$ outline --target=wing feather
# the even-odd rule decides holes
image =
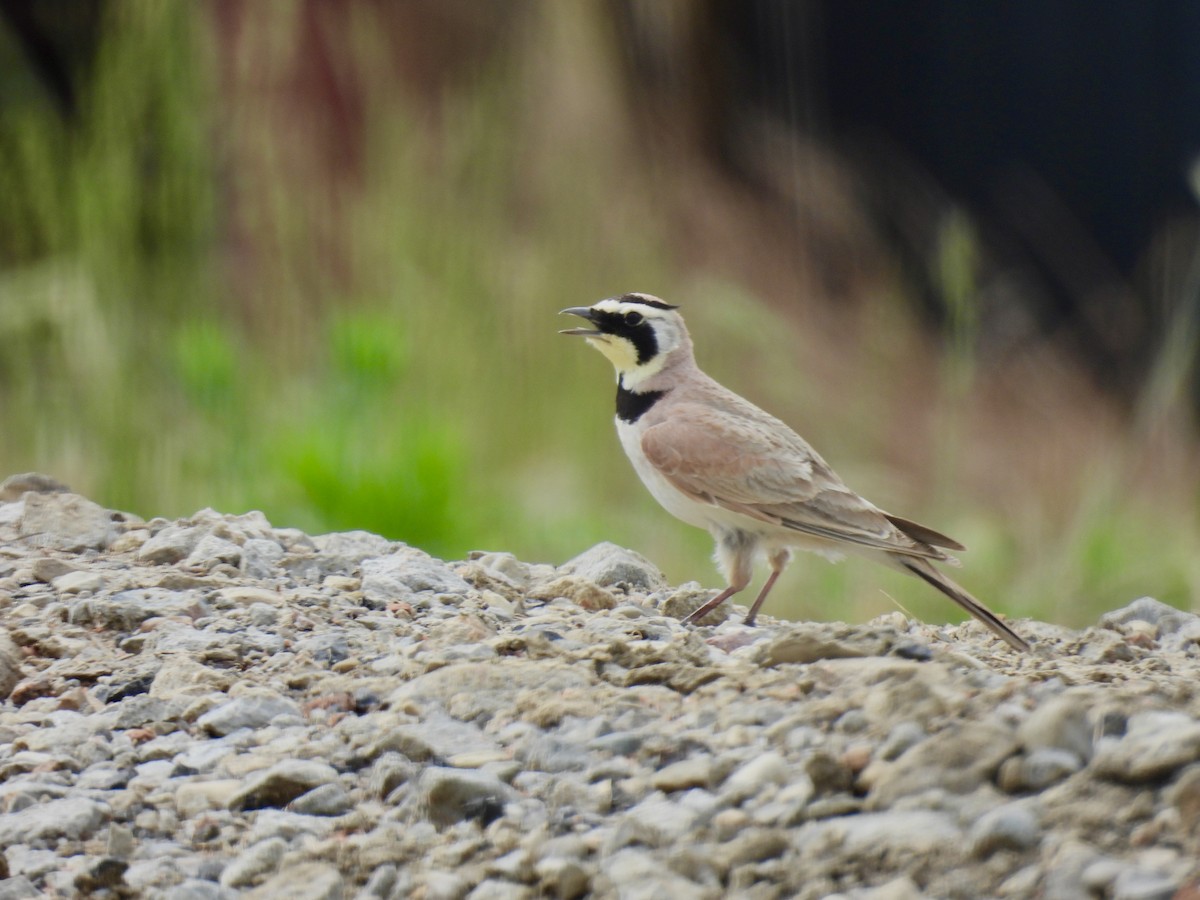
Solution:
[[[847,487],[815,450],[786,425],[754,409],[768,421],[761,422],[695,403],[681,403],[672,409],[670,417],[646,429],[640,443],[647,460],[677,489],[697,500],[767,523],[833,541],[934,559],[946,558],[924,536],[936,536],[943,546],[959,546],[931,529],[891,518]]]

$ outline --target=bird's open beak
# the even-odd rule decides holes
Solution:
[[[589,321],[594,321],[594,313],[589,307],[574,307],[561,310],[559,314],[568,314],[578,316]],[[570,329],[560,330],[559,334],[586,336],[597,336],[603,333],[598,330],[579,327]]]

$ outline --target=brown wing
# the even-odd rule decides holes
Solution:
[[[671,410],[670,418],[645,430],[640,443],[647,459],[674,486],[694,499],[775,525],[827,539],[916,556],[943,559],[945,555],[892,523],[884,513],[849,489],[813,449],[783,423],[765,416],[762,422],[716,412],[701,404],[680,404]]]

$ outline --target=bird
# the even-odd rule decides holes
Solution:
[[[678,307],[646,293],[627,293],[598,301],[591,306],[566,308],[559,313],[583,318],[589,325],[561,330],[560,334],[580,336],[611,361],[617,373],[616,426],[620,443],[648,492],[674,517],[710,532],[715,542],[715,558],[728,586],[681,621],[692,625],[751,583],[754,563],[764,557],[771,569],[744,622],[753,626],[760,609],[796,549],[814,552],[835,562],[852,552],[919,578],[954,601],[1017,651],[1028,651],[1031,645],[991,610],[935,567],[934,563],[959,564],[946,550],[963,551],[963,545],[931,528],[882,510],[850,489],[819,454],[789,426],[714,380],[697,366],[692,342]]]

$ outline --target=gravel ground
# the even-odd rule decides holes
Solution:
[[[670,587],[650,562],[628,550],[602,543],[560,567],[523,562],[504,552],[482,552],[452,563],[363,531],[315,536],[271,526],[260,513],[143,521],[62,490],[50,479],[20,475],[0,486],[0,900],[29,897],[308,898],[819,898],[1020,897],[1140,900],[1200,898],[1200,618],[1142,597],[1081,632],[1037,622],[1019,623],[1036,652],[1020,657],[977,625],[929,627],[894,613],[863,625],[781,622],[765,617],[751,630],[718,611],[712,627],[683,628],[676,619],[711,594],[696,586]]]

